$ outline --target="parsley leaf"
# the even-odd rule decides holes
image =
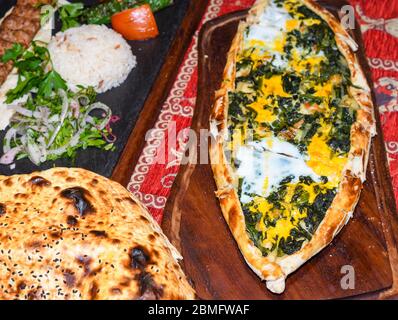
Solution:
[[[10,103],[30,92],[34,88],[38,88],[37,95],[46,98],[50,97],[53,92],[56,92],[60,89],[67,90],[67,85],[65,81],[54,69],[48,72],[45,71],[48,64],[51,64],[51,59],[47,48],[39,45],[34,41],[32,44],[32,49],[24,51],[16,45],[13,51],[9,53],[9,58],[14,60],[14,65],[18,70],[19,77],[17,85],[14,89],[9,90],[6,95],[7,96],[6,103]]]
[[[12,47],[12,48],[6,50],[2,57],[1,58],[1,62],[6,63],[10,61],[11,61],[15,62],[22,54],[24,51],[24,49],[22,45],[18,43],[14,43]]]
[[[65,81],[55,70],[51,70],[53,71],[48,72],[41,83],[40,84],[38,88],[38,95],[46,97],[50,97],[53,91],[56,91],[60,89],[66,90],[67,86]]]
[[[80,26],[79,19],[83,12],[84,7],[83,3],[71,3],[60,7],[59,14],[60,12],[60,17],[62,24],[61,32],[62,31],[64,31],[70,28]]]
[[[23,79],[22,80],[20,76],[17,85],[14,89],[9,90],[6,94],[7,98],[5,102],[8,104],[30,92],[33,88],[37,87],[40,83],[40,78],[36,77],[30,77]]]

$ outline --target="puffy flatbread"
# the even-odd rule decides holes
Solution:
[[[195,293],[183,272],[178,262],[182,257],[170,243],[150,214],[130,193],[119,184],[91,172],[81,169],[56,168],[43,172],[36,172],[28,175],[0,176],[0,299],[195,299]]]
[[[348,154],[348,160],[344,166],[336,194],[324,217],[309,241],[305,241],[301,248],[293,253],[279,256],[266,256],[254,243],[248,232],[244,214],[238,193],[237,172],[231,164],[225,151],[228,136],[229,94],[235,90],[237,75],[237,57],[243,46],[243,40],[248,27],[258,23],[262,14],[270,4],[270,0],[258,0],[251,9],[246,20],[240,24],[228,55],[221,88],[217,91],[210,121],[211,131],[215,141],[210,148],[210,156],[215,179],[218,189],[217,193],[223,214],[236,241],[247,263],[262,280],[266,280],[268,289],[276,293],[282,293],[285,288],[285,278],[329,244],[351,217],[359,198],[362,185],[365,180],[371,138],[375,133],[375,124],[370,90],[365,77],[354,52],[358,48],[355,42],[332,14],[311,0],[299,0],[300,3],[323,19],[334,33],[338,49],[346,60],[351,76],[351,85],[348,92],[358,105],[356,112],[356,121],[352,124],[350,134],[350,148]],[[283,5],[284,1],[278,0]]]

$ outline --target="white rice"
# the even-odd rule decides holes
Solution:
[[[93,86],[98,93],[101,93],[118,86],[125,81],[128,75],[136,65],[136,58],[132,53],[130,47],[121,35],[103,25],[84,25],[79,27],[69,29],[64,32],[60,32],[55,35],[48,46],[54,68],[67,82],[70,89],[74,91],[78,90],[78,84],[86,87]]]

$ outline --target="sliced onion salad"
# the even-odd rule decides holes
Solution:
[[[100,102],[90,103],[90,98],[81,93],[74,94],[63,90],[58,90],[57,95],[61,104],[54,107],[42,106],[36,106],[32,108],[32,104],[24,103],[12,107],[15,113],[11,120],[11,124],[5,135],[3,143],[3,154],[0,158],[0,164],[15,166],[15,161],[21,158],[28,157],[33,164],[38,165],[48,160],[54,160],[70,153],[83,146],[83,140],[94,133],[95,139],[103,139],[103,145],[111,148],[115,138],[110,129],[110,123],[114,122],[111,109],[106,105]],[[86,144],[91,141],[85,141]]]

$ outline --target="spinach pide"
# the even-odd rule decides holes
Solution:
[[[245,219],[247,234],[264,257],[276,258],[296,253],[312,238],[322,222],[338,191],[351,146],[351,129],[357,118],[358,104],[350,93],[351,73],[346,60],[337,45],[334,32],[322,18],[298,0],[273,0],[261,15],[258,23],[246,26],[236,64],[235,89],[228,92],[228,130],[231,138],[225,144],[225,152],[231,155],[232,165],[239,179],[237,191]]]

